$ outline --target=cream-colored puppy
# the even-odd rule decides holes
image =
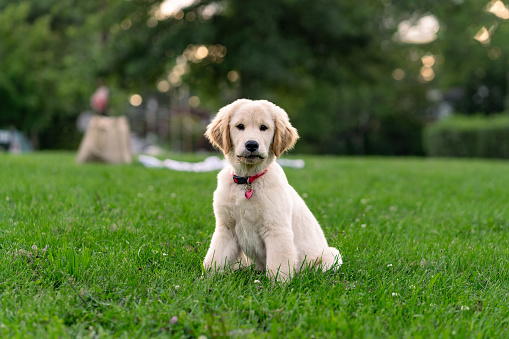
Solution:
[[[214,194],[213,206],[216,219],[216,226],[209,249],[204,261],[204,268],[220,271],[238,264],[243,266],[255,264],[258,269],[267,272],[268,276],[280,280],[287,280],[307,263],[321,266],[324,271],[342,264],[340,253],[336,248],[329,247],[319,224],[303,200],[289,184],[281,166],[274,161],[285,151],[293,147],[298,138],[297,130],[290,124],[288,116],[283,109],[265,100],[255,101],[240,99],[222,108],[207,128],[205,135],[212,144],[223,151],[229,165],[218,174],[218,186]]]

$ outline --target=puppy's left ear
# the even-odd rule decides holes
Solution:
[[[287,113],[283,109],[279,107],[274,105],[273,110],[275,114],[275,131],[273,143],[273,151],[276,157],[278,157],[284,152],[293,148],[295,145],[299,137],[297,130],[292,126],[289,120]]]

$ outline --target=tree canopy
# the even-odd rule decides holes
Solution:
[[[74,1],[24,0],[15,2],[0,1],[0,127],[12,125],[42,140],[41,147],[65,147],[71,138],[58,141],[50,136],[67,128],[87,106],[98,78],[103,78],[112,90],[112,112],[119,115],[128,109],[128,94],[157,95],[168,106],[173,97],[164,95],[173,90],[184,90],[200,99],[201,106],[213,112],[230,101],[242,97],[272,100],[287,110],[306,143],[299,143],[300,151],[351,154],[418,154],[423,151],[419,142],[422,125],[436,114],[438,103],[449,100],[458,113],[498,113],[508,108],[509,21],[503,18],[503,9],[497,1],[429,1],[361,0],[354,2],[335,0],[294,0],[198,1],[169,13],[164,12],[161,0],[108,0]],[[428,29],[431,38],[423,43],[410,42],[402,33]],[[496,4],[501,12],[490,11]]]

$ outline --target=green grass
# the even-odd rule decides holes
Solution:
[[[322,226],[330,245],[340,248],[345,263],[338,272],[317,273],[306,271],[287,284],[274,284],[260,273],[249,269],[201,279],[201,267],[214,227],[212,204],[216,173],[182,173],[161,169],[147,169],[141,166],[76,165],[72,154],[45,153],[19,156],[0,154],[0,337],[200,337],[348,337],[442,337],[509,337],[509,163],[493,161],[322,157],[306,157],[306,169],[286,169],[289,181],[304,198]]]

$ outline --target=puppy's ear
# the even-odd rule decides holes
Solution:
[[[297,130],[290,124],[289,119],[287,114],[284,110],[279,107],[274,105],[272,109],[275,114],[275,131],[273,143],[273,151],[276,157],[278,157],[284,152],[293,148],[299,137]]]
[[[229,153],[231,149],[231,144],[229,123],[230,121],[231,109],[230,105],[228,105],[219,110],[216,116],[207,127],[207,129],[204,135],[211,143],[215,147],[219,148],[225,155]]]

